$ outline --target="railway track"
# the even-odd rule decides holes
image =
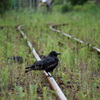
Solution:
[[[57,27],[62,26],[69,25],[67,24],[60,24],[56,25],[50,25],[50,29],[55,32],[59,33],[69,38],[70,39],[72,39],[79,43],[84,44],[91,48],[93,50],[91,51],[96,51],[100,58],[100,49],[96,47],[91,45],[92,44],[87,44],[87,43],[81,40],[70,35],[66,33],[61,32],[61,31],[56,29]]]
[[[48,80],[53,89],[55,90],[57,95],[60,100],[68,100],[65,96],[63,92],[62,91],[53,77],[47,77]],[[21,34],[24,38],[25,39],[27,40],[27,43],[33,54],[37,60],[37,61],[41,60],[41,59],[37,53],[35,49],[32,45],[31,42],[30,42],[25,34],[21,29],[21,27],[24,25],[20,25],[19,27],[18,25],[18,30],[19,30]],[[49,75],[45,72],[47,71],[43,71],[46,77],[47,76]],[[49,74],[50,74],[50,73],[49,72]]]
[[[70,39],[72,39],[76,41],[77,43],[84,44],[90,48],[93,50],[91,51],[96,51],[99,55],[100,58],[100,49],[96,47],[91,45],[92,44],[87,44],[87,43],[81,40],[70,35],[66,33],[64,33],[59,30],[57,30],[57,27],[62,26],[69,25],[67,24],[60,24],[56,25],[50,25],[50,29],[53,31],[63,35],[69,38]],[[67,100],[67,99],[62,91],[58,85],[53,77],[47,77],[48,80],[52,87],[56,92],[56,93],[60,100]],[[18,25],[18,30],[19,30],[21,34],[24,38],[25,39],[27,40],[27,43],[31,50],[33,54],[37,60],[37,61],[41,60],[41,59],[37,53],[35,49],[32,45],[30,41],[28,39],[24,32],[21,30],[21,28],[23,25],[19,26]],[[48,74],[44,71],[43,71],[46,77]]]

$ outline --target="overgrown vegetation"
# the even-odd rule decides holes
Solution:
[[[90,9],[90,10],[94,9],[93,10],[97,8],[95,3],[93,2],[88,3],[83,5],[74,5],[74,6],[69,3],[63,5],[58,9],[61,9],[62,14],[63,13],[67,13],[67,12],[72,10],[77,11],[86,11]]]
[[[72,6],[68,4],[64,4],[61,9],[62,9],[62,13],[65,13],[71,10],[72,10]]]
[[[89,0],[68,0],[70,1],[72,5],[82,5],[88,1]]]
[[[24,100],[56,100],[57,98],[55,95],[55,91],[51,90],[50,90],[48,82],[46,80],[46,76],[45,78],[42,72],[43,71],[34,71],[30,72],[27,74],[24,73],[25,69],[25,66],[31,64],[36,61],[34,57],[35,56],[32,56],[31,52],[27,46],[26,42],[22,37],[18,31],[17,28],[18,25],[24,24],[25,26],[22,27],[23,31],[24,31],[28,38],[32,43],[35,49],[36,49],[40,56],[43,55],[47,55],[50,51],[54,50],[58,52],[61,52],[61,56],[59,56],[60,60],[60,63],[57,70],[54,70],[53,75],[55,79],[67,97],[71,100],[99,100],[100,96],[100,86],[99,88],[100,80],[100,64],[98,56],[96,52],[91,52],[89,48],[85,45],[82,45],[78,44],[73,40],[71,40],[60,34],[56,33],[49,29],[49,25],[51,24],[55,24],[68,23],[68,26],[64,26],[58,27],[58,29],[67,33],[73,36],[83,40],[89,43],[93,44],[99,48],[100,47],[100,43],[99,39],[100,35],[100,28],[99,30],[100,24],[99,18],[100,14],[100,7],[95,6],[93,9],[87,9],[86,11],[80,10],[78,13],[76,10],[63,14],[61,12],[57,12],[56,8],[55,7],[55,11],[49,14],[45,13],[37,12],[25,10],[17,12],[13,11],[6,13],[4,18],[0,18],[0,48],[1,46],[0,55],[1,55],[0,62],[0,99],[3,100]],[[22,64],[18,64],[7,60],[8,56],[9,57],[13,55],[18,55],[23,57],[24,59],[24,63]]]
[[[9,9],[10,5],[10,0],[0,0],[0,15],[2,15],[5,11]]]

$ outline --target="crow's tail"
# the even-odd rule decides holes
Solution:
[[[30,65],[26,66],[25,70],[25,74],[26,73],[30,71],[33,70],[34,66],[35,68],[34,64],[32,65]]]
[[[26,66],[25,70],[26,68],[25,73],[26,73],[33,70],[43,70],[43,68],[41,66],[30,65]]]
[[[28,69],[36,67],[34,65],[34,64],[32,65],[27,65],[25,69]]]

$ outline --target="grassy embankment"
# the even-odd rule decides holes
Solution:
[[[49,14],[43,13],[38,13],[40,12],[34,13],[33,11],[29,11],[11,12],[7,13],[3,19],[0,18],[0,24],[3,28],[0,29],[0,48],[1,46],[0,55],[1,55],[0,62],[0,78],[1,76],[0,83],[0,99],[2,100],[6,100],[8,97],[8,100],[28,100],[26,99],[34,100],[38,99],[39,100],[51,100],[55,100],[55,92],[51,90],[49,90],[49,86],[46,81],[46,83],[45,84],[46,79],[41,71],[32,71],[25,75],[24,73],[24,69],[27,64],[31,64],[36,61],[35,60],[26,44],[26,41],[23,39],[18,31],[16,31],[16,26],[21,25],[19,24],[24,24],[23,30],[33,44],[40,56],[41,55],[45,55],[49,53],[50,51],[54,50],[61,53],[62,54],[58,57],[60,58],[60,62],[57,72],[56,70],[52,73],[55,79],[58,83],[67,97],[71,100],[99,100],[100,96],[100,86],[99,88],[100,80],[100,72],[99,74],[100,66],[99,59],[96,53],[94,52],[90,52],[86,45],[81,45],[76,43],[75,41],[67,39],[67,38],[59,34],[52,32],[47,25],[54,24],[68,23],[70,25],[58,28],[67,33],[78,38],[93,44],[97,46],[98,47],[100,47],[100,42],[99,40],[100,36],[100,32],[99,28],[100,24],[99,18],[100,14],[99,8],[95,8],[97,9],[90,9],[86,11],[78,11],[80,12],[73,11],[63,14],[60,12],[55,11]],[[20,65],[7,60],[8,56],[9,57],[13,55],[18,55],[23,57],[24,59],[24,63]]]

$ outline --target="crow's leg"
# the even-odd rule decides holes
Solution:
[[[48,76],[46,77],[52,77],[52,75],[48,72],[47,71]]]

